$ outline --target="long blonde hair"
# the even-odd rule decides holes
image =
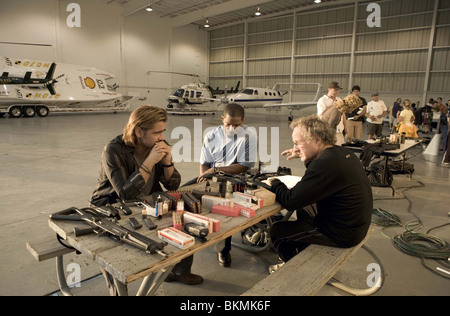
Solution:
[[[167,121],[167,111],[164,109],[156,107],[149,105],[144,105],[139,107],[131,113],[127,124],[123,130],[123,134],[122,138],[127,146],[135,147],[138,141],[135,134],[135,130],[138,126],[144,130],[152,129],[155,123],[162,121],[165,122]]]

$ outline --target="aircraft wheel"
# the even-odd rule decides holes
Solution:
[[[44,106],[39,106],[36,111],[38,116],[42,117],[46,117],[49,113],[49,111],[48,107]]]
[[[12,118],[18,118],[22,116],[21,108],[16,106],[12,107],[9,111],[9,116]]]
[[[35,107],[24,107],[22,110],[22,115],[25,117],[34,117],[36,113],[36,112],[34,108]]]

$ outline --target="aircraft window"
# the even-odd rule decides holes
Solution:
[[[267,92],[265,92],[266,97],[267,96]]]
[[[281,96],[281,95],[280,91],[277,91],[279,96]]]
[[[272,92],[269,92],[269,95],[272,96]]]
[[[258,90],[254,90],[254,94],[257,95],[258,95]]]
[[[188,98],[186,97],[189,97],[189,92],[190,91],[186,90],[184,96],[184,97]]]
[[[193,98],[194,98],[194,91],[192,91],[194,90],[190,91],[190,97]]]
[[[249,95],[253,94],[253,89],[245,89],[241,90],[241,93],[245,94],[249,94]]]
[[[196,94],[196,98],[200,98],[202,96],[202,92],[201,91],[197,91]]]
[[[184,89],[179,89],[175,90],[172,94],[174,96],[178,97],[182,97],[184,93]]]

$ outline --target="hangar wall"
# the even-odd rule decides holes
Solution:
[[[169,71],[193,73],[205,76],[207,71],[207,33],[191,25],[173,29],[168,18],[159,18],[156,14],[150,15],[144,9],[127,16],[122,16],[122,7],[115,3],[108,4],[104,1],[78,0],[74,1],[66,0],[0,0],[0,28],[2,32],[0,36],[0,55],[12,57],[54,61],[95,67],[117,75],[121,93],[148,99],[133,104],[132,109],[141,104],[150,104],[165,107],[167,97],[174,88],[193,79],[177,75],[150,73],[148,71]],[[67,11],[69,3],[76,3],[80,5],[80,15],[81,27],[68,27],[67,20],[72,11]]]
[[[450,0],[385,0],[383,1],[360,1],[333,8],[322,9],[314,11],[294,11],[286,15],[269,17],[216,29],[210,31],[210,84],[214,87],[227,85],[232,88],[241,79],[241,86],[272,87],[276,82],[321,83],[325,94],[329,82],[338,81],[344,89],[341,93],[343,97],[355,83],[361,86],[363,96],[370,100],[370,93],[377,90],[388,106],[394,102],[397,97],[408,98],[413,102],[420,101],[422,107],[428,98],[444,97],[444,101],[450,99]],[[367,18],[373,11],[367,12],[368,4],[376,2],[380,7],[381,27],[368,27]],[[311,88],[304,87],[290,97],[292,101],[313,97]]]

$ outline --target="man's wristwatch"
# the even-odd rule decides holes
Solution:
[[[219,168],[218,167],[214,167],[213,171],[214,169],[214,173],[219,173]]]

